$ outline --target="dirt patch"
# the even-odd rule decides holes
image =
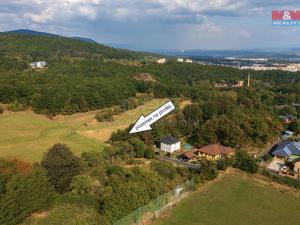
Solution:
[[[48,216],[49,215],[49,211],[45,211],[41,212],[36,212],[31,214],[30,218],[34,219],[39,218],[44,218]]]
[[[140,80],[146,82],[156,82],[156,81],[150,73],[139,73],[141,74],[137,74],[135,77],[136,80]]]
[[[189,105],[192,105],[192,101],[190,100],[184,100],[180,102],[180,109],[182,109]]]

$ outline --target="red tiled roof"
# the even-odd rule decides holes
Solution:
[[[228,155],[234,152],[234,149],[230,148],[231,147],[226,147],[219,144],[212,144],[201,147],[195,151],[198,152],[208,154],[213,156],[222,155],[220,154],[227,155]]]
[[[183,153],[180,155],[189,159],[195,156],[193,151],[187,151]]]

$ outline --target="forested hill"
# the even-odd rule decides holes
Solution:
[[[85,59],[89,58],[100,59],[118,59],[139,60],[143,60],[152,54],[136,52],[108,47],[100,44],[58,36],[35,35],[12,33],[0,33],[0,53],[1,61],[5,60],[4,56],[18,63],[28,63],[33,61],[42,60],[50,62],[55,62],[59,60],[63,60],[68,61],[77,59],[79,60],[83,58]]]
[[[165,64],[158,64],[154,61],[160,56],[112,48],[95,43],[90,43],[63,37],[39,36],[1,33],[0,38],[0,103],[9,104],[18,109],[32,109],[36,112],[50,115],[61,114],[71,114],[77,112],[82,112],[123,104],[138,93],[148,93],[158,97],[200,99],[205,100],[206,93],[220,92],[214,88],[214,84],[221,81],[229,81],[246,80],[249,72],[231,68],[193,64],[180,63],[170,60]],[[253,80],[253,87],[260,88],[264,93],[267,88],[286,95],[300,92],[299,82],[300,74],[277,71],[251,72],[251,76]],[[34,70],[30,68],[30,62],[44,60],[48,63],[47,68]],[[135,79],[140,74],[150,74],[150,82]]]

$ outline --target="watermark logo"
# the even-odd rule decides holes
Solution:
[[[300,10],[273,10],[272,13],[272,24],[275,26],[300,26]]]

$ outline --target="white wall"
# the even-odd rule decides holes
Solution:
[[[172,153],[180,149],[180,142],[177,142],[177,143],[170,145],[164,144],[166,143],[161,143],[160,149],[166,152],[168,152]]]

